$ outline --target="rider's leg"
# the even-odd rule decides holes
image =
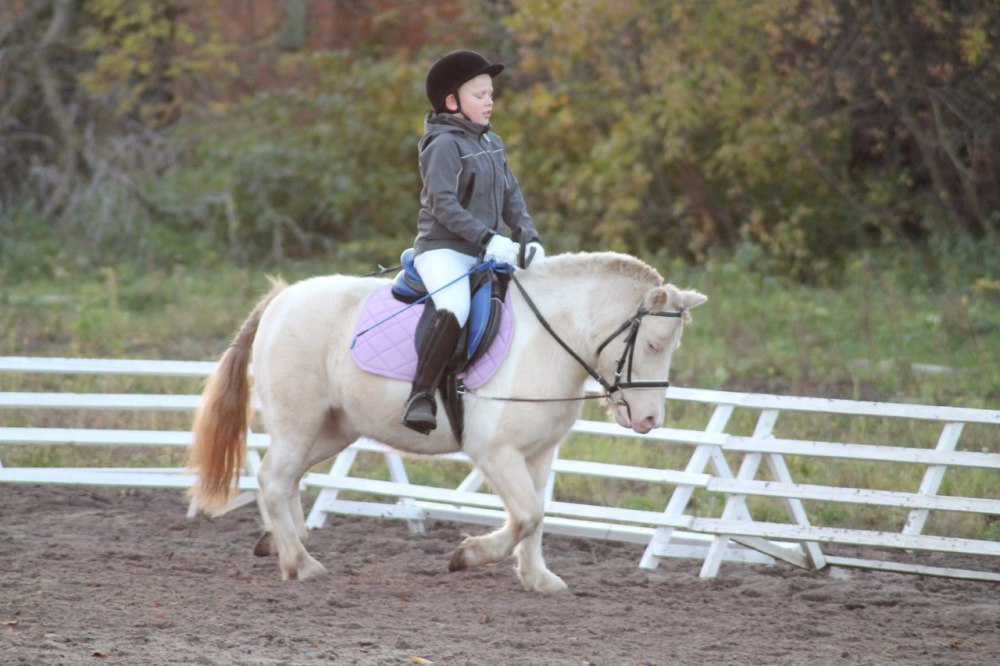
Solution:
[[[414,261],[426,288],[431,292],[437,310],[422,343],[418,349],[418,364],[410,395],[404,409],[402,424],[425,435],[436,428],[436,403],[435,392],[445,368],[455,350],[461,329],[468,317],[470,309],[469,279],[465,276],[476,262],[476,258],[450,250],[432,250],[419,254]]]
[[[433,293],[431,297],[438,310],[447,310],[453,313],[460,326],[464,326],[469,315],[471,303],[469,280],[467,274],[477,263],[477,258],[449,249],[438,249],[423,252],[415,257],[414,264],[428,292]]]

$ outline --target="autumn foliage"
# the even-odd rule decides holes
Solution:
[[[497,130],[504,136],[539,227],[554,249],[607,248],[694,260],[751,246],[768,269],[805,277],[837,266],[839,256],[863,246],[917,243],[940,233],[978,238],[1000,232],[1000,3],[971,1],[807,0],[608,0],[486,3],[422,2],[185,2],[181,0],[41,0],[8,3],[0,18],[0,217],[80,231],[93,247],[166,233],[201,239],[192,245],[243,260],[333,254],[355,247],[378,256],[386,244],[395,252],[411,233],[418,194],[415,147],[423,117],[422,75],[433,57],[453,47],[470,46],[510,65],[498,84]],[[235,31],[232,19],[249,15],[257,22]]]

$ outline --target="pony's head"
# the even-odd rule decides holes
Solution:
[[[673,353],[680,347],[683,328],[691,322],[690,310],[708,301],[706,296],[694,290],[681,290],[671,284],[654,286],[645,293],[639,310],[626,327],[606,344],[599,357],[599,368],[603,377],[616,377],[615,382],[626,386],[611,396],[610,405],[613,417],[618,424],[642,435],[663,424],[665,410],[663,394],[665,386],[650,388],[635,387],[642,382],[664,382],[668,380]]]

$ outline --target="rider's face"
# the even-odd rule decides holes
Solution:
[[[492,78],[487,74],[481,74],[465,83],[458,89],[458,96],[461,103],[461,110],[471,121],[481,125],[488,125],[492,114],[493,102],[493,89]]]

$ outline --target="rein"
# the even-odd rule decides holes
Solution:
[[[626,331],[625,347],[617,363],[613,384],[606,379],[563,340],[544,317],[515,274],[511,274],[511,280],[518,289],[529,308],[542,326],[553,338],[605,391],[604,395],[585,396],[565,398],[525,398],[481,396],[485,399],[513,402],[557,402],[607,398],[615,404],[629,408],[628,403],[619,393],[624,389],[640,389],[669,388],[669,381],[632,381],[632,364],[638,331],[643,317],[648,316],[675,318],[682,318],[685,310],[669,311],[649,311],[640,306],[634,315],[625,321],[600,344],[597,351],[598,357],[610,342]],[[622,374],[628,364],[626,381],[622,382]],[[613,399],[614,394],[619,394],[617,399]]]

